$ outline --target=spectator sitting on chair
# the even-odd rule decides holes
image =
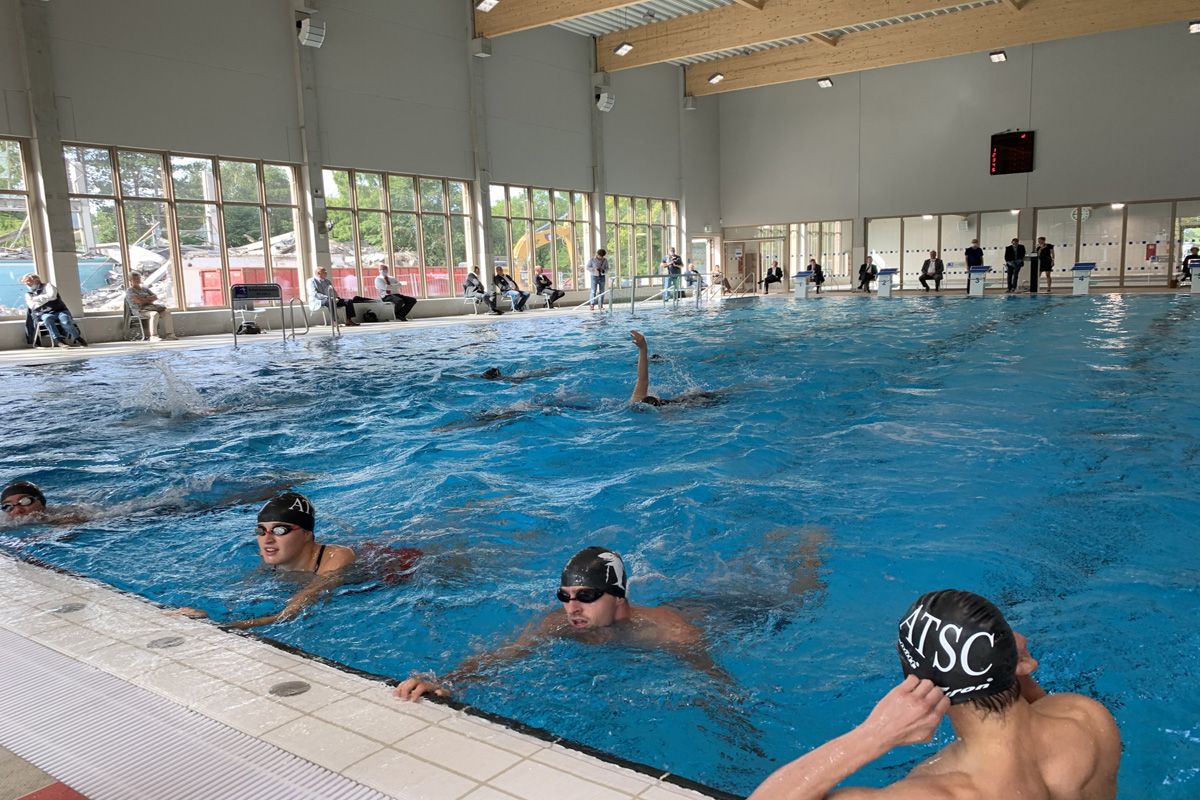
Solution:
[[[878,278],[878,268],[874,265],[872,256],[867,256],[865,262],[860,266],[858,274],[859,282],[857,288],[865,292],[870,292],[870,283]]]
[[[494,292],[488,294],[479,275],[479,266],[473,266],[463,285],[464,296],[477,303],[481,301],[485,302],[491,309],[490,313],[497,315],[504,313],[498,309]]]
[[[821,293],[823,284],[826,279],[824,274],[822,265],[816,262],[815,258],[810,258],[807,268],[813,274],[807,279],[816,286],[816,293]]]
[[[719,264],[714,266],[713,279],[714,285],[720,285],[725,292],[731,292],[732,288],[727,278],[724,277]]]
[[[80,333],[71,313],[52,284],[44,283],[36,273],[30,273],[22,277],[21,281],[28,289],[25,301],[27,307],[26,322],[26,341],[32,346],[37,344],[37,323],[43,323],[54,347],[64,345],[68,347],[89,346]]]
[[[388,274],[388,266],[381,264],[378,268],[379,273],[375,280],[375,287],[381,301],[392,304],[394,308],[394,313],[397,320],[402,321],[408,321],[408,314],[416,304],[417,300],[400,292],[402,282]]]
[[[502,267],[497,267],[494,277],[494,285],[497,290],[508,295],[512,303],[513,310],[520,312],[525,311],[525,306],[530,296],[528,292],[521,290],[512,276],[506,275]]]
[[[769,294],[769,286],[773,283],[782,283],[783,277],[783,270],[779,265],[777,260],[774,260],[771,267],[768,269],[766,274],[760,283],[764,286],[764,294]]]
[[[1193,281],[1192,269],[1200,267],[1200,247],[1193,246],[1183,260],[1180,281],[1186,280]]]
[[[939,258],[936,251],[931,250],[928,259],[924,261],[920,271],[919,280],[925,291],[929,291],[928,280],[932,278],[935,284],[935,291],[940,291],[940,285],[943,277],[944,269],[944,264],[943,260]]]
[[[701,273],[697,269],[693,263],[689,262],[685,273],[686,286],[690,288],[699,284],[700,289],[706,288],[706,284]]]
[[[555,308],[555,302],[559,299],[565,296],[565,292],[555,289],[552,280],[540,267],[535,278],[537,294],[547,296],[547,304],[549,308]]]
[[[147,317],[152,340],[158,338],[160,333],[162,339],[171,340],[176,340],[170,311],[163,304],[159,304],[157,294],[142,286],[142,276],[136,272],[132,272],[130,276],[130,285],[126,292],[126,301],[142,315]]]
[[[319,266],[316,271],[316,275],[308,280],[309,306],[311,311],[318,311],[322,308],[328,308],[332,317],[331,326],[336,319],[336,307],[344,307],[346,311],[346,325],[351,327],[360,324],[355,321],[354,302],[370,302],[365,298],[355,297],[349,300],[335,297],[336,293],[331,282],[327,276],[327,269]]]

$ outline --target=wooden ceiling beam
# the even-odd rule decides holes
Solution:
[[[550,25],[593,14],[620,9],[637,4],[640,0],[502,0],[489,12],[474,11],[476,34],[493,38],[522,31]]]
[[[735,4],[758,11],[762,11],[766,0],[734,0]]]
[[[1005,3],[857,33],[846,34],[835,49],[811,43],[779,48],[689,66],[685,72],[685,94],[699,96],[867,70],[927,60],[1107,32],[1186,21],[1195,17],[1195,0],[1085,0],[1028,3],[1017,15]],[[707,84],[707,77],[719,70],[726,78],[717,85]]]
[[[820,2],[809,0],[771,0],[760,13],[750,14],[742,7],[728,6],[627,29],[599,37],[597,44],[597,69],[613,71],[697,56],[843,28],[866,22],[871,22],[945,7],[954,0],[843,0]],[[612,52],[624,40],[634,45],[634,50],[623,58]]]
[[[837,37],[828,35],[823,33],[814,33],[808,35],[809,39],[815,42],[831,47],[835,47],[842,37]]]

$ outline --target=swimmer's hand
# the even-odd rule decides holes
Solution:
[[[202,610],[188,607],[183,607],[167,612],[167,616],[184,617],[194,619],[208,619],[207,613]]]
[[[432,694],[439,697],[449,697],[451,693],[449,689],[422,677],[414,675],[397,685],[393,692],[393,696],[408,701],[416,700],[426,694]]]
[[[639,331],[635,330],[630,331],[631,338],[636,345],[640,348],[645,348],[647,345],[645,338]]]
[[[858,728],[876,742],[881,752],[886,752],[894,747],[930,741],[942,718],[950,708],[951,704],[946,694],[931,681],[910,675],[880,700],[867,718]]]

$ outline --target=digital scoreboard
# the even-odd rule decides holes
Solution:
[[[1034,153],[1035,131],[1013,131],[993,135],[991,139],[990,174],[997,175],[1032,172],[1034,168]]]

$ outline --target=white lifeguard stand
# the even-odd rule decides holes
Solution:
[[[1090,281],[1092,273],[1097,267],[1096,262],[1082,262],[1075,264],[1072,268],[1073,282],[1072,280],[1073,295],[1088,295],[1090,288]]]
[[[986,284],[986,275],[993,270],[990,266],[973,266],[968,268],[968,296],[983,297]]]
[[[796,272],[793,278],[793,290],[796,297],[800,299],[807,299],[810,295],[810,279],[814,272],[807,270]]]
[[[895,268],[886,268],[878,270],[877,283],[877,297],[891,298],[894,278],[899,270]]]

